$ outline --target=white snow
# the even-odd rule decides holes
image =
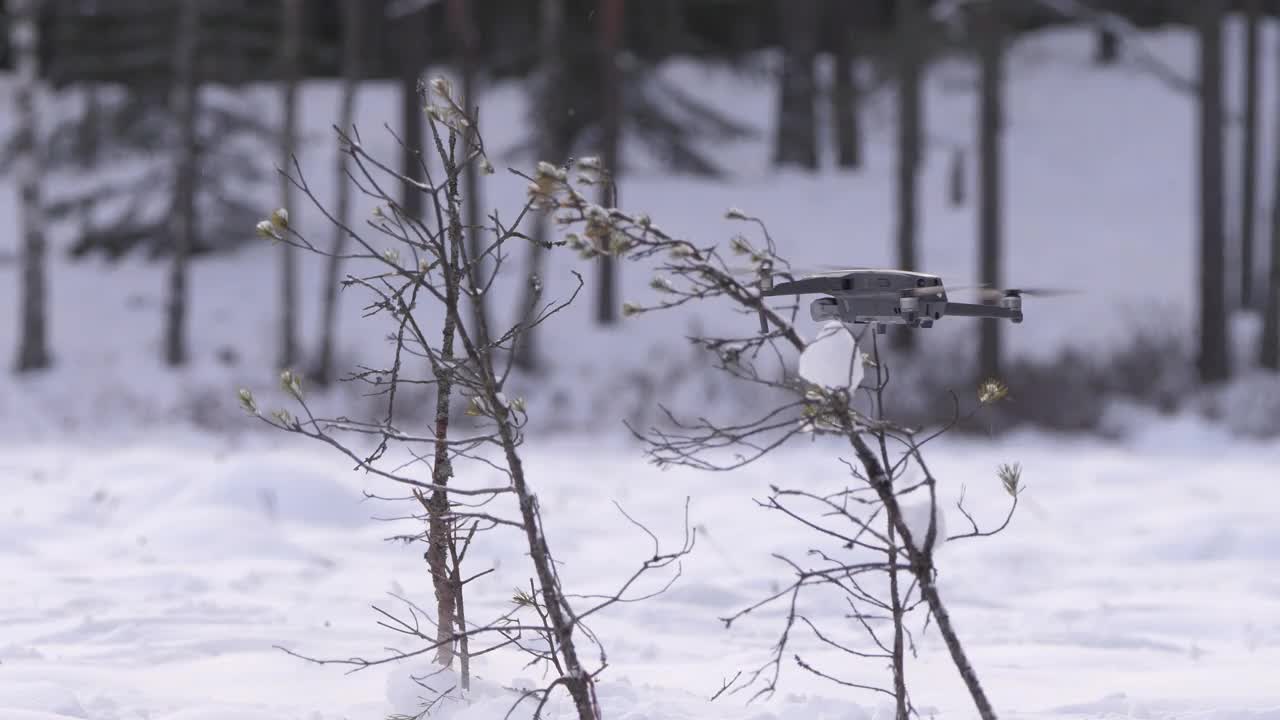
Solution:
[[[942,507],[936,507],[923,496],[903,503],[902,507],[903,519],[911,533],[914,547],[921,548],[925,547],[931,522],[934,528],[934,539],[932,546],[937,552],[946,541],[948,531],[947,510]]]
[[[395,505],[364,499],[362,492],[395,495],[326,448],[259,431],[238,409],[237,387],[251,387],[264,411],[287,405],[274,366],[276,248],[262,240],[237,255],[199,260],[192,273],[192,366],[169,372],[158,360],[164,264],[52,261],[52,330],[58,370],[30,379],[0,379],[0,720],[335,720],[416,711],[415,665],[392,665],[355,673],[303,663],[274,647],[333,658],[373,654],[393,642],[369,606],[431,597],[421,549],[382,542],[401,527],[369,518],[397,514]],[[1000,463],[1021,462],[1027,488],[1009,530],[993,540],[952,542],[939,551],[940,585],[978,672],[1003,717],[1108,717],[1275,720],[1280,717],[1280,492],[1276,443],[1240,437],[1240,427],[1115,405],[1107,422],[1131,431],[1123,442],[1022,433],[996,440],[943,438],[927,452],[944,500],[939,519],[953,534],[967,529],[954,504],[964,487],[967,508],[984,524],[1001,521],[1008,498],[995,474]],[[567,587],[578,593],[608,589],[649,554],[648,539],[618,516],[615,500],[664,539],[678,540],[683,499],[689,497],[699,543],[672,592],[650,602],[618,607],[592,625],[610,652],[599,695],[608,717],[629,719],[858,720],[891,716],[877,697],[842,689],[788,667],[777,696],[748,707],[740,695],[707,702],[724,679],[764,662],[781,624],[778,611],[762,611],[727,631],[718,619],[760,598],[788,579],[774,552],[801,556],[816,539],[753,504],[775,482],[834,490],[846,481],[838,450],[818,439],[732,475],[656,470],[610,431],[624,417],[644,426],[660,399],[725,418],[741,402],[701,372],[705,363],[682,338],[690,328],[755,321],[714,307],[695,314],[643,314],[607,331],[594,328],[588,300],[547,326],[543,342],[551,373],[520,392],[536,422],[601,428],[595,436],[533,437],[527,459]],[[1005,333],[1015,354],[1049,353],[1066,344],[1097,348],[1151,323],[1188,333],[1195,263],[1192,100],[1138,72],[1093,69],[1087,32],[1058,30],[1020,42],[1010,63],[1007,166],[1009,278],[1018,284],[1071,285],[1089,292],[1077,300],[1027,304],[1027,322]],[[720,183],[668,175],[632,146],[622,204],[699,243],[725,239],[742,227],[723,218],[731,205],[768,221],[782,251],[799,265],[888,263],[892,261],[891,103],[882,98],[868,108],[868,169],[805,175],[769,169],[766,120],[760,138],[716,150],[733,177]],[[972,280],[976,258],[974,213],[945,207],[946,153],[973,135],[969,68],[948,62],[931,73],[927,103],[933,148],[923,176],[922,262],[952,279]],[[908,675],[923,718],[975,716],[934,629],[919,635]],[[480,658],[471,704],[442,705],[442,717],[473,720],[501,717],[512,698],[501,687],[531,686],[543,680],[513,656]],[[669,74],[745,118],[771,118],[770,84],[677,62]],[[302,163],[323,201],[331,199],[333,84],[315,83],[303,92],[308,141]],[[471,595],[471,613],[493,611],[530,575],[517,541],[495,537],[473,555],[473,568],[498,567]],[[384,327],[358,322],[363,298],[349,291],[342,302],[340,361],[382,360]],[[510,147],[524,131],[522,90],[504,84],[484,97],[489,146]],[[373,151],[391,157],[395,142],[378,128],[398,114],[391,85],[370,85],[360,96],[359,123]],[[1217,401],[1273,423],[1273,379],[1257,377]],[[865,682],[882,680],[884,668],[833,658],[802,633],[794,646],[809,659]],[[1185,32],[1149,34],[1149,50],[1188,75],[1195,55]],[[484,182],[487,203],[511,212],[523,201],[523,181],[500,172]],[[926,353],[968,333],[969,324],[944,322],[921,337]],[[816,604],[805,611],[834,632],[856,636],[837,606]],[[312,208],[293,207],[291,223],[326,240],[330,234]],[[549,296],[566,291],[569,261],[554,260],[545,276]],[[1275,65],[1263,63],[1265,128],[1274,122]],[[623,297],[647,297],[648,275],[627,265]],[[304,297],[319,299],[320,264],[304,262]],[[0,218],[16,218],[11,178],[0,178]],[[0,348],[15,348],[15,313],[0,313]],[[16,227],[0,231],[0,259],[17,250]],[[12,265],[0,265],[7,303],[17,298]],[[305,339],[314,340],[318,301],[304,312]],[[853,354],[847,345],[830,358],[845,377]],[[312,395],[316,403],[357,403],[350,395]],[[499,314],[515,309],[513,292],[499,297]],[[481,485],[493,478],[473,470],[460,481]],[[1276,25],[1267,26],[1266,48],[1280,42]],[[518,252],[506,287],[519,287]],[[263,217],[278,204],[264,193]]]
[[[214,437],[189,431],[169,434],[153,447],[86,447],[50,442],[6,449],[0,544],[0,718],[10,709],[91,718],[369,717],[417,702],[410,675],[426,672],[419,664],[376,668],[352,674],[302,663],[272,646],[328,657],[366,656],[398,641],[376,626],[370,604],[395,609],[394,595],[422,599],[431,592],[419,549],[382,542],[401,527],[367,519],[394,514],[392,505],[362,500],[361,491],[391,493],[310,444],[268,436]],[[944,533],[964,531],[953,504],[965,484],[966,506],[982,524],[1000,522],[1008,500],[994,472],[999,462],[1021,461],[1028,489],[1007,533],[993,540],[952,542],[939,554],[940,582],[957,626],[994,701],[1009,716],[1071,717],[1078,707],[1120,694],[1153,717],[1213,710],[1206,718],[1248,717],[1227,712],[1280,707],[1272,670],[1280,660],[1280,587],[1274,576],[1280,491],[1273,480],[1280,448],[1243,441],[1167,445],[1165,424],[1149,418],[1145,435],[1126,447],[1025,435],[993,443],[945,438],[928,454],[943,496]],[[607,612],[592,627],[607,643],[611,666],[601,686],[601,700],[614,717],[761,718],[856,717],[875,714],[876,698],[832,687],[788,667],[782,691],[772,702],[743,708],[740,696],[707,703],[723,679],[763,661],[781,621],[775,609],[726,631],[717,619],[761,597],[788,575],[771,553],[802,554],[815,538],[752,503],[778,481],[812,489],[839,487],[845,472],[830,444],[803,445],[732,476],[655,470],[626,442],[563,439],[531,445],[527,460],[545,507],[548,532],[570,589],[592,593],[609,588],[649,553],[648,539],[624,522],[611,504],[614,499],[663,538],[678,542],[683,498],[689,495],[699,543],[674,590],[656,600]],[[949,718],[972,715],[935,630],[916,636],[921,658],[910,665],[917,703]],[[473,569],[496,566],[499,572],[473,590],[469,612],[493,611],[530,575],[516,541],[493,537],[473,559]],[[537,680],[515,657],[478,659],[475,705],[455,707],[456,718],[492,718],[513,699],[498,687]],[[801,635],[796,650],[868,682],[882,677],[882,668],[835,660]],[[814,602],[803,609],[809,617],[853,638],[839,606]]]

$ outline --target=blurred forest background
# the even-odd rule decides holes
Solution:
[[[1277,126],[1263,123],[1261,67],[1280,68],[1280,50],[1264,49],[1259,29],[1280,11],[1280,3],[1257,0],[493,0],[6,0],[0,22],[0,67],[7,72],[0,171],[16,192],[13,240],[0,243],[0,276],[11,288],[3,309],[15,327],[8,352],[15,375],[35,375],[68,362],[75,350],[59,346],[53,324],[90,322],[75,310],[59,316],[49,308],[69,286],[50,280],[52,262],[94,263],[98,274],[136,262],[164,268],[159,312],[149,316],[162,340],[150,352],[165,366],[180,368],[192,363],[193,307],[202,301],[191,268],[237,256],[245,243],[264,243],[252,229],[277,206],[304,214],[298,193],[273,173],[310,143],[337,140],[305,136],[299,124],[348,127],[370,85],[393,88],[399,107],[360,128],[365,136],[389,127],[404,141],[396,160],[407,176],[423,177],[416,149],[424,144],[422,84],[428,73],[447,72],[465,98],[479,98],[481,127],[498,121],[518,128],[502,157],[515,167],[596,154],[618,173],[618,205],[628,205],[630,161],[621,148],[640,147],[668,177],[732,185],[735,176],[716,148],[757,135],[782,178],[819,173],[829,183],[863,171],[870,143],[886,143],[867,131],[872,107],[891,108],[890,234],[873,240],[894,267],[939,272],[920,252],[922,154],[945,155],[946,205],[971,212],[975,281],[1001,288],[1011,283],[1005,257],[1022,240],[1006,232],[1005,126],[1008,49],[1026,35],[1071,27],[1092,37],[1086,62],[1100,69],[1120,68],[1186,96],[1195,108],[1192,163],[1184,170],[1195,190],[1196,284],[1131,267],[1112,276],[1136,286],[1159,286],[1186,300],[1195,317],[1170,319],[1193,330],[1171,346],[1147,334],[1086,362],[1076,352],[1033,361],[1009,357],[1001,323],[963,323],[969,362],[925,364],[951,372],[950,384],[994,376],[1009,378],[1020,418],[1055,427],[1088,427],[1100,414],[1097,397],[1114,392],[1173,407],[1198,385],[1213,388],[1242,373],[1274,383],[1280,366],[1280,196]],[[242,365],[246,344],[269,345],[267,364],[300,368],[322,385],[350,371],[334,296],[343,268],[302,265],[287,248],[273,249],[272,305],[253,312],[271,318],[272,336],[221,342],[215,349],[219,365]],[[931,124],[925,84],[933,68],[956,61],[971,65],[974,131],[966,141],[940,143]],[[770,87],[772,117],[749,117],[660,72],[670,62],[718,68]],[[590,323],[606,328],[620,322],[627,268],[604,258],[586,273]],[[1148,51],[1142,39],[1168,30],[1194,37],[1196,62],[1189,72]],[[496,119],[484,106],[488,87],[518,88],[528,99],[524,117]],[[311,119],[299,89],[318,80],[337,88],[331,116]],[[531,378],[543,371],[551,350],[530,341],[515,360]],[[529,252],[508,293],[514,311],[528,275],[545,272],[539,253]],[[474,226],[495,203],[474,175],[466,178]],[[905,367],[921,352],[916,334],[890,336]],[[1243,23],[1244,43],[1223,41],[1229,15]],[[421,215],[423,196],[406,186],[402,205]],[[354,213],[348,193],[336,193],[339,217]],[[321,293],[313,297],[301,275],[319,272]],[[302,328],[300,307],[315,308],[316,327]],[[1234,337],[1239,316],[1254,318],[1246,337]],[[858,261],[847,254],[818,260],[838,264]],[[1228,79],[1228,64],[1244,68],[1238,82]]]

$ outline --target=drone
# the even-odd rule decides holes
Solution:
[[[997,290],[981,286],[962,288],[977,291],[992,304],[965,303],[949,300],[941,276],[913,271],[866,268],[845,268],[835,272],[820,273],[774,285],[772,267],[763,262],[759,269],[761,297],[788,295],[819,294],[828,296],[815,299],[810,303],[810,316],[815,321],[838,321],[848,324],[874,325],[877,334],[884,334],[888,325],[899,325],[912,328],[929,328],[944,316],[963,316],[1023,322],[1022,296],[1047,296],[1063,294],[1069,291],[1037,289],[1017,289]],[[768,333],[763,298],[759,313],[762,333]]]

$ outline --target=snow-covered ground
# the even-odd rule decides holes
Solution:
[[[350,674],[297,662],[272,646],[330,658],[372,653],[392,642],[368,605],[431,596],[419,550],[382,543],[394,528],[368,518],[396,510],[361,498],[361,491],[390,494],[322,448],[255,432],[234,413],[237,386],[273,387],[276,249],[259,244],[234,255],[200,260],[192,276],[192,367],[176,373],[159,364],[163,265],[53,259],[52,330],[58,369],[35,378],[0,381],[0,720],[365,718],[415,710],[406,666]],[[1158,418],[1117,407],[1108,422],[1133,430],[1122,444],[1030,434],[940,441],[929,458],[952,500],[964,485],[979,518],[998,519],[1005,499],[994,472],[999,462],[1022,462],[1028,488],[1021,511],[1003,537],[940,551],[941,581],[960,631],[998,709],[1011,716],[1275,719],[1280,717],[1280,491],[1275,483],[1280,451],[1188,417]],[[1006,333],[1015,354],[1048,353],[1066,345],[1101,350],[1138,325],[1190,332],[1195,274],[1193,102],[1148,75],[1092,67],[1087,33],[1057,31],[1020,42],[1011,61],[1007,126],[1008,274],[1017,285],[1074,285],[1088,294],[1056,303],[1028,303],[1028,322]],[[607,588],[648,551],[645,537],[621,520],[612,501],[674,541],[687,495],[699,543],[675,589],[650,603],[620,608],[595,624],[610,653],[600,698],[610,718],[856,719],[880,713],[877,700],[791,671],[773,701],[745,708],[738,697],[706,702],[724,679],[763,661],[779,627],[767,612],[727,632],[717,620],[786,578],[771,552],[808,548],[811,539],[752,503],[778,475],[818,487],[838,485],[843,468],[826,446],[800,446],[738,474],[656,473],[633,445],[607,436],[588,439],[535,437],[528,459],[568,587],[581,593]],[[732,176],[715,183],[663,174],[636,151],[623,186],[623,205],[647,212],[666,229],[707,244],[743,229],[723,219],[724,208],[739,206],[768,220],[782,251],[799,264],[891,262],[892,98],[881,98],[868,110],[868,167],[859,173],[780,174],[767,166],[773,95],[767,83],[679,63],[668,73],[761,128],[761,139],[728,145],[715,154]],[[591,325],[589,300],[546,328],[545,399],[530,404],[536,422],[551,420],[557,390],[599,426],[651,411],[656,396],[727,413],[694,372],[683,385],[652,388],[644,383],[697,366],[681,336],[690,323],[754,322],[713,308],[695,315],[641,316],[604,331]],[[949,63],[931,74],[927,103],[931,136],[939,139],[925,166],[922,256],[925,267],[962,281],[975,274],[976,224],[971,207],[945,207],[948,146],[973,137],[971,70]],[[910,669],[916,705],[946,718],[974,715],[934,632],[928,632]],[[333,86],[314,83],[304,93],[309,141],[301,162],[322,199],[331,198]],[[515,542],[485,545],[474,562],[500,571],[475,589],[474,612],[504,600],[529,574]],[[485,94],[483,118],[490,148],[509,147],[521,137],[521,89],[502,85]],[[477,665],[488,688],[460,718],[500,718],[510,699],[492,688],[529,676],[514,659],[494,655]],[[345,362],[383,359],[382,328],[359,324],[361,296],[344,297],[340,354]],[[369,144],[390,158],[394,142],[377,128],[398,116],[391,87],[371,84],[362,94],[358,120]],[[1195,58],[1189,36],[1171,33],[1146,36],[1151,51],[1189,75]],[[484,187],[488,204],[511,211],[523,201],[523,183],[500,172]],[[304,329],[311,348],[319,307],[319,264],[306,263]],[[1275,66],[1264,62],[1264,128],[1276,122]],[[970,330],[961,320],[925,334],[925,348],[941,348]],[[646,273],[624,268],[624,298],[648,293]],[[295,206],[294,221],[327,242],[318,214]],[[551,262],[546,286],[563,292],[571,259]],[[0,177],[0,218],[15,218],[11,180]],[[15,347],[14,312],[0,315],[0,348]],[[519,256],[496,306],[514,308]],[[0,230],[0,257],[17,248],[16,228]],[[839,623],[837,609],[814,607],[809,615]],[[5,292],[16,293],[12,267],[0,266]],[[880,669],[841,667],[875,681]],[[1266,48],[1280,42],[1276,26],[1267,27]]]
[[[395,610],[394,595],[429,599],[431,590],[419,548],[384,543],[397,527],[368,519],[397,508],[362,499],[361,490],[391,494],[391,489],[351,473],[337,457],[310,444],[253,436],[233,440],[184,431],[159,434],[139,445],[41,443],[5,451],[5,493],[0,506],[0,717],[16,720],[67,716],[101,719],[367,718],[412,711],[417,697],[406,677],[421,666],[375,668],[351,675],[302,663],[271,646],[327,657],[369,656],[401,641],[376,625],[371,603]],[[1028,490],[1006,535],[940,550],[941,585],[959,630],[997,708],[1010,717],[1274,718],[1280,716],[1280,586],[1277,576],[1280,447],[1235,442],[1197,424],[1152,421],[1142,435],[1119,447],[1025,435],[990,443],[945,440],[929,455],[949,504],[967,484],[967,504],[981,521],[999,521],[1006,499],[994,472],[1000,462],[1021,461]],[[627,443],[561,441],[532,446],[526,459],[545,506],[550,539],[571,592],[597,592],[613,586],[650,551],[648,541],[611,506],[614,500],[667,541],[680,542],[682,501],[689,496],[699,541],[674,589],[657,599],[612,611],[592,624],[610,652],[600,696],[609,718],[855,719],[876,715],[878,699],[820,682],[789,666],[774,701],[745,707],[741,695],[707,702],[725,678],[764,661],[781,622],[774,611],[727,631],[717,619],[761,597],[788,575],[770,553],[801,550],[821,541],[753,504],[780,477],[807,488],[837,487],[844,469],[828,445],[802,446],[745,471],[728,475],[655,470]],[[917,637],[921,657],[909,669],[916,705],[946,718],[973,715],[935,629]],[[515,539],[493,536],[473,552],[472,569],[499,568],[474,586],[467,605],[472,618],[505,602],[530,573]],[[487,656],[476,663],[482,686],[537,679],[513,657]],[[841,638],[858,637],[837,604],[801,608]],[[512,698],[490,687],[461,718],[500,718]],[[856,680],[883,681],[883,668],[841,660],[832,666]],[[795,646],[813,661],[824,660],[812,639],[801,636]],[[486,483],[474,473],[463,484]]]

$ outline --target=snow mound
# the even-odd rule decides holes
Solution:
[[[208,707],[204,708],[191,708],[172,713],[159,716],[157,720],[292,720],[291,715],[234,707]]]
[[[308,472],[295,462],[288,464],[258,458],[232,462],[210,481],[195,488],[187,501],[199,504],[244,511],[275,521],[289,522],[322,527],[355,527],[367,522],[371,513],[363,504],[361,495],[337,481],[333,476],[317,472]],[[342,469],[339,463],[333,466]]]
[[[423,712],[427,705],[431,704],[430,718],[442,720],[480,720],[493,717],[505,717],[519,696],[513,692],[481,678],[472,678],[470,691],[462,692],[461,679],[457,671],[428,663],[402,664],[387,676],[386,697],[395,712],[412,718]],[[527,707],[531,708],[536,704],[526,701]],[[518,711],[511,717],[523,717]]]
[[[18,681],[0,685],[0,717],[10,720],[40,720],[46,718],[87,718],[88,716],[74,692],[62,685],[47,681]]]
[[[190,561],[213,562],[273,557],[282,560],[306,561],[314,557],[269,519],[250,511],[233,508],[220,508],[215,506],[180,515],[162,515],[137,525],[138,536],[145,542],[147,552],[176,559],[184,558]]]
[[[1231,432],[1239,436],[1257,438],[1274,438],[1280,435],[1280,384],[1273,373],[1255,372],[1231,382],[1216,399],[1216,411],[1224,420]]]
[[[933,547],[936,551],[944,542],[947,535],[946,516],[942,508],[931,504],[927,497],[918,501],[912,502],[902,502],[901,509],[903,519],[911,533],[913,541],[917,548],[922,548],[926,538],[930,522],[931,508],[933,513],[935,528],[935,536]]]
[[[8,720],[68,720],[68,718],[79,717],[84,716],[71,716],[60,714],[11,708],[0,706],[0,716]]]

